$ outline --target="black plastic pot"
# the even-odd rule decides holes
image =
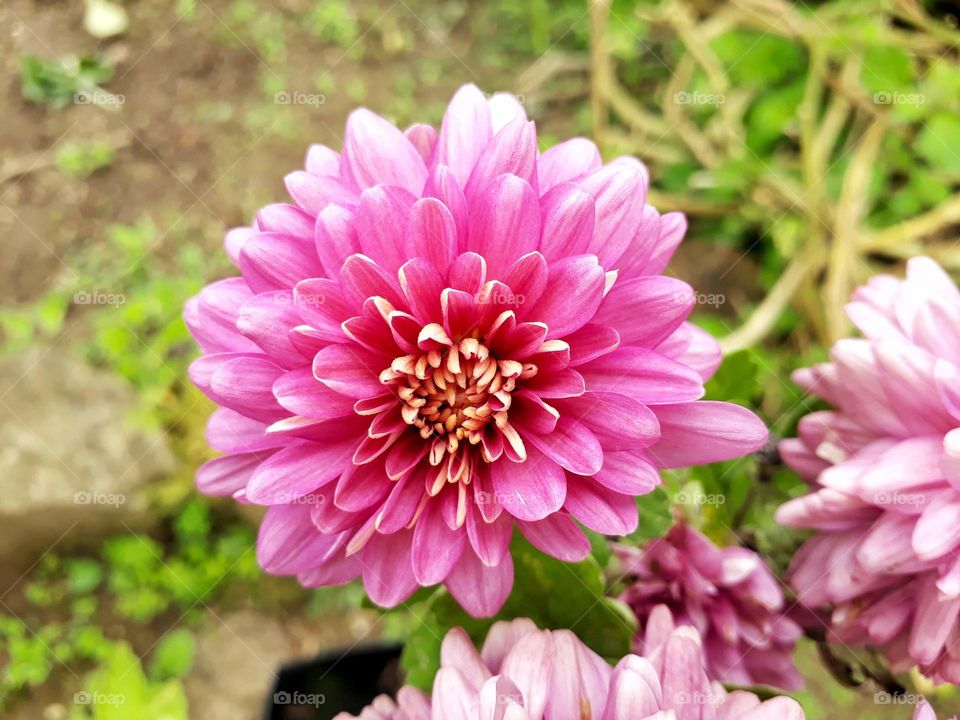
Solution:
[[[263,720],[330,720],[343,710],[355,715],[381,693],[394,694],[401,684],[399,661],[402,646],[398,644],[373,644],[343,650],[326,652],[311,660],[290,664],[282,667],[272,692],[266,700]]]

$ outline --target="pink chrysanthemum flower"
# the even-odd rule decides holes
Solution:
[[[612,668],[568,630],[541,631],[528,619],[494,623],[479,654],[464,631],[457,627],[449,632],[442,643],[441,662],[430,698],[418,690],[406,686],[398,694],[397,702],[383,695],[361,713],[362,720],[476,720],[481,717],[508,720],[578,720],[589,717],[598,720],[802,720],[805,715],[797,702],[782,696],[762,702],[755,694],[741,691],[727,693],[721,685],[710,682],[704,670],[700,639],[693,627],[675,627],[668,608],[660,606],[652,612],[647,632],[648,656],[627,655]],[[342,712],[335,720],[349,720],[352,716]]]
[[[662,604],[670,609],[678,624],[694,626],[702,637],[707,673],[713,680],[745,686],[764,684],[790,689],[802,687],[802,679],[792,660],[793,649],[803,630],[793,621],[783,615],[784,598],[778,581],[756,553],[741,547],[720,548],[694,529],[680,522],[664,537],[649,542],[643,549],[622,545],[614,546],[629,585],[621,597],[636,614],[640,623],[635,648],[641,655],[649,651],[644,645],[644,627],[654,607]]]
[[[813,485],[813,492],[781,506],[776,518],[782,523],[819,531],[798,551],[791,568],[791,582],[802,602],[811,607],[832,606],[832,634],[841,643],[881,647],[897,672],[916,665],[937,681],[960,682],[960,382],[960,291],[942,269],[927,257],[909,261],[905,280],[879,275],[855,292],[847,312],[866,338],[841,340],[831,349],[831,362],[796,372],[798,385],[829,402],[835,410],[810,413],[800,421],[799,438],[782,441],[780,448],[783,459]]]
[[[582,560],[590,545],[573,518],[602,534],[629,534],[638,523],[634,499],[659,483],[657,468],[724,459],[752,451],[765,441],[766,429],[752,413],[734,405],[701,401],[703,382],[721,361],[717,344],[685,320],[695,299],[688,285],[660,274],[686,227],[681,214],[660,215],[644,201],[648,174],[638,161],[624,158],[604,166],[593,143],[577,138],[539,154],[535,129],[515,99],[501,94],[489,101],[471,85],[455,95],[439,132],[420,124],[404,133],[366,109],[348,118],[342,154],[314,145],[303,170],[285,178],[295,205],[270,205],[259,212],[254,226],[229,232],[225,247],[243,275],[209,285],[186,309],[186,319],[204,354],[190,369],[194,382],[220,406],[207,428],[210,444],[226,455],[202,466],[197,477],[200,490],[270,507],[259,534],[258,559],[267,572],[296,575],[308,587],[341,583],[362,575],[368,595],[379,605],[395,606],[419,587],[443,582],[462,605],[476,615],[491,615],[502,605],[514,581],[508,545],[515,524],[536,547],[563,560]]]

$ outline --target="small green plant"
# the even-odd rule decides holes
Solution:
[[[23,97],[32,102],[42,103],[58,108],[71,104],[79,94],[92,92],[100,85],[111,79],[114,71],[112,66],[99,57],[68,57],[58,60],[45,60],[33,55],[23,55],[21,59],[21,86]]]
[[[105,143],[94,141],[65,144],[58,152],[56,158],[57,166],[65,173],[80,177],[88,177],[98,170],[108,166],[114,161],[115,153],[112,147]]]
[[[156,673],[158,653],[182,652],[164,647],[173,633],[154,650],[154,660],[149,673],[144,672],[141,662],[128,643],[122,642],[111,643],[110,651],[99,666],[87,675],[80,690],[74,696],[74,705],[69,720],[127,720],[131,718],[139,720],[188,720],[188,706],[185,692],[179,679],[189,668],[189,662],[180,664],[176,669],[183,673],[165,677]],[[178,635],[174,643],[183,643],[182,635]],[[165,671],[172,667],[168,664],[159,668]],[[192,658],[192,637],[189,651]]]

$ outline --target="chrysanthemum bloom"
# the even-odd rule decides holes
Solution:
[[[782,696],[761,702],[755,694],[740,691],[727,693],[720,684],[710,682],[704,670],[700,638],[692,627],[675,628],[669,610],[663,605],[653,610],[647,630],[648,656],[627,655],[612,668],[568,630],[540,630],[528,619],[494,623],[479,654],[464,631],[455,627],[442,642],[441,667],[436,675],[431,698],[408,686],[400,691],[396,702],[382,695],[358,717],[368,720],[477,720],[482,717],[509,720],[802,720],[805,716],[796,701]],[[335,720],[348,720],[351,716],[343,712]]]
[[[813,485],[812,492],[781,507],[776,517],[782,523],[819,531],[798,551],[791,568],[791,581],[801,600],[810,607],[832,606],[832,637],[847,644],[880,647],[897,673],[916,665],[936,681],[960,682],[960,373],[960,292],[943,270],[929,258],[915,258],[908,263],[906,280],[879,275],[855,292],[847,312],[866,338],[841,340],[831,349],[831,362],[796,372],[795,379],[803,388],[829,402],[835,410],[811,413],[800,421],[799,438],[781,442],[783,459]]]
[[[671,610],[678,624],[696,627],[703,640],[706,669],[711,679],[738,685],[766,684],[794,690],[802,685],[802,678],[793,663],[792,656],[796,641],[803,631],[796,623],[783,615],[784,597],[777,580],[757,554],[743,547],[719,548],[696,530],[683,523],[677,523],[665,537],[650,541],[643,549],[617,544],[615,550],[629,585],[621,597],[637,615],[639,627],[634,649],[645,655],[644,627],[654,607],[663,604]]]
[[[200,489],[269,507],[261,529],[257,557],[267,572],[296,575],[307,587],[341,583],[362,575],[368,595],[379,605],[394,606],[418,588],[443,582],[462,605],[476,615],[492,615],[504,602],[514,579],[508,544],[515,524],[536,547],[563,560],[582,560],[590,545],[574,519],[601,533],[626,534],[638,525],[634,498],[658,484],[657,468],[730,458],[762,445],[767,431],[752,413],[734,405],[697,401],[721,357],[715,341],[685,321],[695,298],[687,284],[659,275],[685,231],[682,215],[659,213],[645,203],[647,172],[637,160],[621,159],[603,167],[594,144],[577,138],[539,154],[534,126],[511,96],[487,98],[470,85],[456,94],[438,132],[420,124],[404,133],[366,109],[349,116],[342,154],[314,145],[307,155],[306,169],[285,178],[295,205],[270,205],[259,212],[254,227],[231,231],[226,249],[243,276],[213,283],[188,305],[186,318],[205,355],[191,367],[191,378],[219,406],[208,427],[210,444],[225,455],[200,468]]]

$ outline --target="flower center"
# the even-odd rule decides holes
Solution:
[[[489,348],[476,337],[465,337],[447,346],[396,358],[381,376],[381,381],[393,386],[402,403],[401,416],[406,423],[416,428],[424,440],[432,440],[429,456],[429,463],[435,467],[467,445],[481,445],[485,432],[516,433],[507,420],[512,397],[518,381],[535,375],[538,369],[532,364],[523,364],[514,360],[500,360],[491,355]],[[480,453],[488,463],[494,461],[484,443]]]

